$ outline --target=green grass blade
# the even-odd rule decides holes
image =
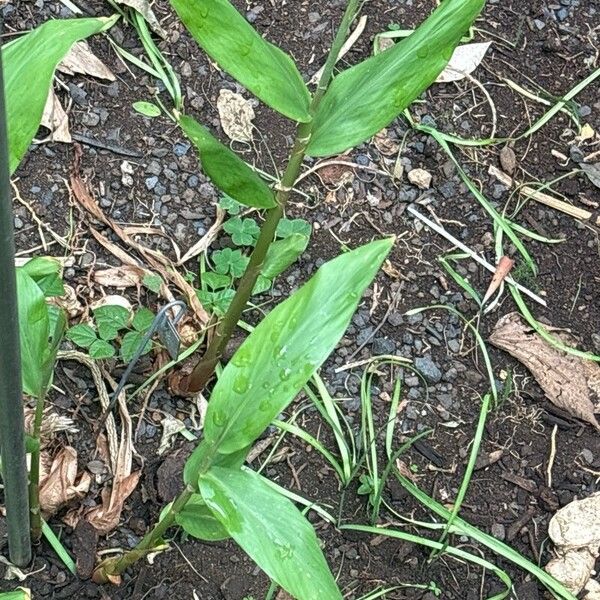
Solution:
[[[48,542],[70,572],[74,575],[76,575],[76,567],[75,563],[66,549],[50,527],[45,521],[42,521],[42,532]]]

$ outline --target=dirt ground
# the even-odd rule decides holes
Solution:
[[[374,356],[394,354],[415,361],[428,387],[411,371],[382,367],[372,391],[377,428],[385,424],[396,377],[403,377],[402,406],[393,446],[430,427],[434,431],[401,457],[418,485],[442,503],[452,504],[463,476],[483,396],[490,389],[481,355],[462,319],[442,308],[407,317],[407,310],[434,305],[453,307],[468,319],[477,317],[478,307],[446,273],[438,259],[453,249],[449,242],[416,221],[406,209],[413,203],[431,199],[418,210],[435,219],[469,247],[494,263],[493,225],[488,214],[466,188],[448,156],[432,138],[413,129],[400,117],[378,138],[349,152],[343,159],[355,167],[331,167],[303,179],[287,215],[308,220],[314,229],[308,250],[261,300],[264,311],[310,276],[317,266],[342,251],[390,233],[398,236],[388,264],[364,298],[345,337],[320,374],[358,433],[360,426],[360,379],[365,367],[339,368]],[[62,76],[57,92],[69,109],[70,126],[82,148],[82,171],[103,211],[118,223],[156,227],[165,235],[140,237],[140,241],[174,258],[173,240],[184,253],[215,223],[217,192],[200,170],[192,148],[167,118],[148,119],[133,111],[132,102],[150,100],[158,84],[136,67],[125,67],[105,37],[97,37],[89,44],[118,77],[111,85],[91,78]],[[553,555],[547,535],[548,520],[559,507],[600,489],[600,448],[598,432],[553,407],[528,371],[514,358],[487,344],[503,401],[488,416],[477,466],[460,516],[543,566]],[[474,30],[475,41],[491,41],[491,48],[471,79],[434,86],[409,108],[414,120],[466,138],[516,137],[583,79],[600,67],[600,8],[594,0],[489,1]],[[170,550],[126,573],[121,587],[103,587],[71,576],[45,541],[38,547],[28,584],[36,598],[190,599],[263,599],[270,581],[232,542],[206,544],[185,539],[174,530]],[[51,230],[69,240],[71,263],[64,276],[85,306],[107,293],[125,293],[133,303],[157,309],[162,301],[149,290],[102,288],[94,282],[94,271],[120,263],[89,234],[90,219],[75,205],[67,184],[74,160],[74,145],[50,143],[33,146],[14,177],[23,203],[15,199],[16,242],[21,255],[65,255],[66,249],[52,242]],[[505,246],[517,262],[514,276],[546,299],[547,308],[529,304],[539,321],[570,330],[581,348],[600,354],[600,241],[597,228],[530,200],[515,220],[541,236],[564,239],[559,245],[523,238],[540,269],[537,277],[530,276],[513,246]],[[435,584],[444,599],[477,600],[504,589],[494,576],[445,556],[431,560],[427,549],[403,542],[340,530],[309,512],[345,597],[356,599],[379,588],[401,586],[384,597],[433,600]],[[99,541],[98,549],[131,547],[139,540],[177,488],[182,465],[193,445],[180,437],[164,456],[157,453],[163,415],[174,414],[192,426],[190,400],[172,396],[163,378],[142,412],[143,395],[131,401],[141,482],[125,504],[118,529]],[[591,212],[600,208],[600,192],[578,166],[582,156],[598,151],[599,143],[578,142],[570,111],[596,131],[600,130],[600,92],[597,79],[536,133],[509,144],[517,158],[513,177],[522,182],[549,182],[551,193]],[[304,0],[235,3],[261,33],[293,55],[306,79],[321,66],[345,3]],[[264,466],[266,476],[327,508],[342,523],[368,523],[368,505],[355,480],[344,493],[324,459],[299,439],[286,435],[276,461]],[[245,92],[206,59],[163,0],[153,6],[169,37],[159,45],[181,78],[186,110],[224,138],[215,104],[221,88]],[[51,402],[57,412],[73,417],[81,433],[65,438],[78,449],[81,466],[98,466],[92,430],[101,410],[89,372],[73,361],[60,361]],[[372,0],[364,5],[367,27],[339,68],[358,62],[372,51],[373,36],[392,27],[413,28],[435,7],[435,0]],[[294,129],[287,122],[257,103],[255,145],[233,145],[249,161],[272,173],[283,166]],[[453,146],[456,158],[497,210],[514,211],[517,198],[488,173],[489,165],[500,167],[501,144],[481,147]],[[23,31],[48,19],[73,16],[60,1],[9,1],[3,8],[6,31]],[[484,556],[511,575],[515,598],[535,600],[547,594],[528,574],[464,537],[455,537],[451,544]],[[431,515],[391,478],[384,492],[385,503],[401,515],[430,521]],[[516,309],[507,290],[496,309],[476,321],[484,340],[502,316]],[[334,451],[334,441],[315,410],[305,410],[299,424]],[[143,53],[134,31],[120,22],[110,32],[116,42],[135,55]],[[490,275],[469,259],[461,263],[474,288],[484,294]],[[78,538],[61,520],[65,510],[50,521],[67,548],[76,553]],[[434,177],[427,193],[408,182],[408,171],[423,167]],[[108,15],[111,7],[97,0],[74,2],[87,14]],[[97,476],[81,507],[94,507],[107,473]],[[158,367],[154,356],[137,369],[138,383]],[[133,166],[133,185],[123,185],[121,165],[125,159]],[[389,176],[398,155],[405,172],[400,180]],[[232,246],[229,236],[221,232],[211,249]],[[398,519],[384,506],[379,522],[398,524]],[[105,366],[116,378],[124,367],[113,359]],[[523,96],[510,82],[537,94],[538,100]],[[197,261],[191,260],[181,271],[197,274]],[[264,451],[251,465],[257,469],[269,453]],[[548,468],[553,442],[556,449],[549,481]],[[302,395],[289,413],[308,403]],[[0,590],[13,588],[14,582],[1,581]],[[92,225],[116,241],[98,222]]]

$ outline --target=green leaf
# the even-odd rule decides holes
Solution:
[[[142,280],[142,284],[149,289],[155,293],[159,293],[161,286],[163,283],[162,279],[159,275],[145,274]]]
[[[196,538],[207,541],[219,541],[227,539],[231,537],[216,518],[207,506],[200,494],[194,494],[182,510],[176,517],[176,522],[190,535]]]
[[[130,362],[140,346],[143,340],[144,334],[139,331],[129,331],[122,338],[120,351],[122,359],[126,362]],[[152,347],[152,342],[148,341],[141,354],[145,354],[151,351]]]
[[[386,126],[395,118],[415,99],[433,83],[450,59],[463,34],[475,19],[484,5],[484,0],[444,0],[429,18],[411,35],[391,48],[343,72],[334,79],[323,98],[315,117],[312,136],[307,152],[309,156],[324,156],[338,154],[363,142]]]
[[[103,305],[93,310],[95,320],[98,328],[98,333],[101,339],[107,341],[116,339],[119,331],[127,327],[130,317],[130,313],[128,309],[119,305]]]
[[[155,314],[149,308],[141,307],[135,314],[133,318],[132,326],[136,331],[144,333],[150,329],[155,318]]]
[[[294,234],[301,234],[309,238],[311,234],[311,226],[305,219],[290,219],[284,218],[278,223],[276,231],[276,237],[285,238]]]
[[[229,274],[236,278],[242,276],[249,261],[248,257],[244,256],[240,250],[234,250],[230,248],[224,248],[226,249],[215,251],[212,255],[212,259],[216,273],[224,275]]]
[[[89,324],[79,324],[70,328],[66,333],[66,337],[79,347],[88,348],[98,339],[95,331]]]
[[[232,283],[232,280],[230,276],[217,273],[209,271],[202,273],[200,282],[204,285],[202,286],[210,289],[214,291],[217,290],[229,287]]]
[[[186,135],[197,148],[202,164],[202,168],[218,188],[232,198],[244,205],[259,208],[270,208],[276,206],[272,191],[262,179],[236,154],[218,140],[203,126],[189,116],[182,116],[178,121]]]
[[[114,347],[111,344],[104,340],[97,340],[89,347],[89,353],[90,357],[97,360],[110,358],[114,356],[116,352]]]
[[[31,594],[29,588],[19,588],[12,591],[0,593],[0,600],[31,600]]]
[[[226,289],[212,292],[203,290],[197,290],[197,296],[204,307],[211,311],[212,311],[221,316],[225,314],[228,309],[235,294],[235,290],[231,289]]]
[[[11,174],[15,171],[38,129],[57,64],[61,61],[75,42],[112,27],[118,16],[108,18],[94,18],[50,20],[19,38],[3,46],[3,68],[6,104],[6,111],[9,145],[9,162]]]
[[[227,0],[171,0],[172,5],[187,28],[197,42],[214,61],[224,70],[264,102],[280,113],[296,121],[307,122],[311,119],[309,113],[310,94],[296,66],[290,57],[277,47],[263,39]]]
[[[214,467],[199,479],[199,485],[202,496],[216,518],[242,548],[269,577],[298,600],[341,600],[342,596],[328,566],[313,528],[292,502],[271,488],[258,473],[247,470],[236,470]]]
[[[218,203],[219,207],[226,211],[229,214],[233,216],[238,214],[241,212],[243,205],[227,195],[223,195],[220,199]]]
[[[132,106],[135,111],[147,117],[153,118],[161,115],[161,110],[158,106],[153,103],[145,101],[138,101],[134,102]]]
[[[61,277],[61,267],[60,262],[54,259],[45,257],[36,257],[29,261],[22,267],[27,274],[32,278],[41,289],[46,297],[62,296],[65,292],[63,283]]]
[[[346,329],[366,287],[370,284],[381,264],[391,249],[393,238],[373,242],[336,258],[323,265],[311,279],[289,298],[274,308],[241,345],[223,371],[212,392],[205,421],[204,435],[206,442],[226,454],[250,445],[268,425],[294,398],[313,373],[331,353]]]
[[[260,229],[255,220],[250,218],[233,217],[223,224],[223,229],[231,236],[233,243],[239,246],[254,246],[260,233]]]
[[[20,267],[17,271],[18,309],[21,356],[22,379],[23,389],[25,393],[38,399],[44,396],[48,380],[48,375],[44,367],[49,347],[50,329],[49,314],[44,295],[41,289],[29,275]]]
[[[252,293],[254,295],[262,294],[270,289],[272,285],[272,280],[268,278],[261,274],[260,273],[253,288]]]
[[[308,244],[309,238],[305,235],[301,233],[293,233],[283,239],[273,242],[268,249],[261,272],[264,277],[271,279],[275,278],[297,260],[300,255],[304,252]]]

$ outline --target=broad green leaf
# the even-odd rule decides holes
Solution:
[[[213,136],[206,128],[189,116],[182,116],[178,122],[186,135],[198,150],[203,169],[219,189],[235,200],[247,206],[258,208],[270,208],[276,205],[272,191],[267,185],[245,162]]]
[[[19,588],[9,592],[0,593],[0,600],[31,600],[31,591],[27,588]]]
[[[144,333],[150,329],[155,318],[155,314],[148,308],[142,307],[135,314],[132,323],[133,328],[137,331]]]
[[[236,470],[240,469],[244,463],[252,445],[248,446],[229,454],[215,454],[211,446],[203,440],[198,445],[186,462],[184,469],[183,477],[186,484],[198,489],[198,480],[200,472],[206,472],[209,468],[216,467],[221,467]]]
[[[9,149],[10,174],[14,172],[29,146],[38,129],[56,66],[64,57],[74,43],[111,27],[118,17],[108,18],[93,18],[50,20],[19,38],[5,45],[2,49]]]
[[[79,347],[88,348],[98,339],[95,331],[89,324],[79,324],[70,328],[66,333],[66,337]]]
[[[95,320],[98,328],[98,333],[101,339],[107,341],[116,339],[119,331],[127,327],[130,317],[130,313],[128,309],[119,305],[103,305],[93,310]]]
[[[290,57],[277,47],[263,39],[227,0],[171,0],[172,5],[187,28],[197,42],[214,61],[223,69],[264,102],[280,113],[296,121],[306,122],[310,120],[309,112],[310,94],[296,66]]]
[[[232,280],[230,276],[208,271],[201,274],[201,280],[202,286],[208,288],[213,291],[225,288],[230,287],[232,283]]]
[[[338,154],[363,142],[386,126],[435,81],[440,72],[445,68],[461,38],[482,9],[486,0],[444,0],[431,16],[411,35],[388,50],[344,71],[333,80],[323,99],[315,116],[312,136],[307,152],[309,156],[324,156]]]
[[[313,528],[292,502],[271,488],[258,473],[247,470],[236,470],[214,467],[198,480],[202,496],[216,518],[242,548],[268,576],[298,600],[341,600],[342,596],[327,564]]]
[[[89,353],[90,357],[97,360],[110,358],[114,356],[116,352],[114,347],[111,344],[104,340],[97,340],[89,347]]]
[[[313,373],[331,353],[346,329],[364,291],[371,282],[391,248],[394,239],[376,241],[340,256],[323,265],[311,279],[289,298],[274,308],[241,345],[223,371],[212,392],[206,417],[204,433],[206,442],[215,446],[220,453],[228,454],[250,445],[268,425],[294,398]]]
[[[284,238],[297,233],[310,237],[311,233],[311,227],[310,223],[303,219],[291,219],[283,218],[278,224],[276,230],[276,237],[280,238]]]
[[[209,310],[214,312],[220,316],[224,315],[228,309],[235,295],[235,290],[231,289],[224,289],[212,292],[204,290],[197,290],[197,295],[202,305]]]
[[[137,331],[128,331],[123,337],[120,350],[122,359],[126,362],[130,362],[139,348],[143,340],[144,333]],[[152,342],[148,341],[141,354],[145,354],[151,351],[152,347]]]
[[[63,283],[61,277],[61,267],[60,262],[54,259],[45,257],[36,257],[29,261],[22,267],[27,274],[33,279],[40,288],[46,297],[62,296],[65,292]]]
[[[18,306],[23,391],[27,394],[39,398],[43,397],[47,383],[47,374],[44,367],[49,347],[50,329],[49,315],[44,294],[35,281],[20,267],[17,272]]]
[[[272,279],[281,273],[297,260],[300,255],[304,252],[308,244],[309,239],[305,234],[294,233],[283,239],[273,242],[269,248],[261,272],[264,277]]]
[[[147,288],[156,293],[159,293],[161,286],[163,282],[162,278],[159,275],[145,274],[142,280],[142,284]]]
[[[147,117],[153,118],[161,115],[161,110],[158,106],[153,103],[145,101],[138,101],[133,103],[132,107],[133,107],[135,111]]]
[[[201,494],[194,494],[176,518],[176,522],[190,535],[196,538],[207,541],[220,541],[231,537],[221,524],[215,517],[202,498]]]
[[[252,295],[258,295],[263,293],[271,289],[273,283],[271,279],[268,278],[261,274],[259,274],[256,281],[252,291]]]

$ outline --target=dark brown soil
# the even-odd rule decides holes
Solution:
[[[320,263],[340,253],[341,243],[353,247],[387,233],[399,236],[387,269],[368,293],[341,345],[321,372],[333,395],[340,400],[357,434],[360,428],[359,387],[363,366],[336,374],[335,368],[385,352],[409,358],[430,356],[441,373],[428,392],[412,372],[383,368],[372,392],[376,425],[385,426],[395,378],[404,376],[403,397],[407,401],[397,426],[395,447],[415,433],[431,427],[432,434],[402,457],[420,487],[442,503],[451,504],[461,483],[480,408],[480,397],[489,390],[482,359],[460,319],[443,310],[430,310],[422,318],[401,316],[408,309],[435,304],[452,305],[470,320],[478,310],[437,261],[452,248],[443,238],[416,224],[404,209],[422,193],[406,182],[357,169],[352,183],[337,189],[314,176],[306,178],[289,212],[314,224],[311,246],[298,264],[280,278],[268,302],[276,302],[309,276]],[[507,374],[515,388],[488,416],[480,455],[502,450],[500,460],[476,470],[460,516],[509,544],[534,562],[543,565],[552,557],[546,525],[557,508],[597,490],[600,474],[599,433],[555,411],[524,366],[488,345],[498,386]],[[126,71],[105,39],[94,39],[90,45],[119,76],[117,89],[90,79],[64,77],[74,101],[70,113],[72,131],[136,154],[134,158],[83,143],[83,171],[106,213],[120,223],[139,223],[159,227],[185,251],[214,222],[217,194],[200,173],[191,149],[178,156],[182,136],[167,118],[148,120],[133,112],[132,102],[150,99],[156,83],[137,69]],[[600,11],[593,0],[507,2],[489,2],[475,30],[475,41],[492,41],[492,47],[475,75],[494,101],[495,118],[479,87],[470,81],[435,86],[410,108],[414,118],[469,139],[488,137],[495,119],[498,137],[517,135],[542,115],[546,107],[510,89],[507,78],[553,103],[599,66]],[[126,573],[121,587],[103,587],[72,577],[45,542],[37,549],[29,584],[36,598],[189,599],[263,599],[270,585],[267,577],[231,542],[207,544],[186,540],[176,531],[170,550]],[[345,597],[356,599],[379,588],[400,586],[385,597],[433,600],[433,592],[422,588],[435,581],[445,599],[475,600],[503,590],[495,577],[445,556],[431,561],[427,548],[340,530],[309,512]],[[531,201],[516,220],[541,235],[565,239],[559,246],[525,240],[540,269],[537,278],[529,277],[513,247],[522,283],[544,294],[549,308],[531,307],[539,320],[570,329],[583,348],[600,353],[600,244],[597,230]],[[73,204],[65,183],[73,162],[72,146],[49,144],[32,148],[17,173],[20,194],[60,236],[72,229],[73,264],[64,275],[86,304],[102,294],[90,281],[94,269],[119,264],[89,236],[86,219]],[[492,223],[434,140],[412,130],[400,118],[388,128],[388,139],[403,146],[406,168],[425,167],[433,176],[430,207],[450,232],[494,263]],[[170,397],[162,384],[151,399],[136,449],[144,461],[141,483],[126,504],[118,529],[99,548],[132,547],[156,518],[192,444],[178,441],[166,458],[157,456],[161,411],[189,416],[189,401]],[[344,2],[234,2],[254,19],[257,29],[292,55],[308,78],[321,66]],[[325,507],[343,523],[368,523],[367,497],[357,494],[358,480],[343,491],[322,457],[288,434],[282,461],[265,466],[264,474]],[[209,63],[162,0],[154,7],[171,39],[159,44],[181,78],[188,112],[221,134],[216,102],[220,88],[240,89]],[[571,119],[562,112],[535,134],[512,144],[517,160],[516,179],[548,183],[576,169],[577,145]],[[77,447],[83,466],[95,458],[91,430],[100,412],[90,377],[75,364],[60,362],[53,401],[57,411],[75,415],[81,433],[68,441]],[[369,16],[365,32],[343,62],[345,67],[369,55],[373,36],[394,24],[406,29],[419,23],[436,3],[432,0],[371,0],[362,11]],[[256,107],[257,147],[244,154],[270,172],[284,163],[293,129],[265,107]],[[455,156],[498,209],[514,210],[515,200],[487,174],[489,164],[498,166],[500,145],[480,148],[454,147]],[[450,543],[485,557],[511,575],[515,597],[532,600],[546,596],[530,575],[464,537]],[[7,29],[23,30],[51,17],[69,16],[60,2],[40,1],[41,10],[16,0],[4,8]],[[553,192],[590,211],[600,202],[598,190],[581,171],[553,184]],[[385,502],[403,516],[429,521],[432,517],[392,479],[384,491]],[[39,233],[28,212],[16,201],[18,249],[27,255],[41,252]],[[600,106],[597,80],[567,106],[600,131]],[[391,166],[375,143],[351,151],[346,160],[379,169]],[[334,451],[334,440],[314,410],[306,410],[300,424]],[[481,318],[479,330],[486,339],[498,319],[515,308],[507,292],[498,309]],[[142,51],[132,30],[118,24],[114,38],[135,55]],[[483,294],[489,282],[488,273],[465,261],[473,286]],[[56,517],[51,523],[69,549],[76,547],[76,535]],[[121,162],[126,159],[134,166],[134,187],[121,186]],[[110,8],[98,0],[78,3],[88,14],[109,14]],[[160,163],[160,192],[147,186],[152,161]],[[551,488],[546,475],[553,428],[557,428]],[[156,308],[157,296],[144,291],[131,301]],[[159,237],[143,240],[172,255],[170,243]],[[135,423],[142,407],[137,398],[130,408]],[[97,484],[83,503],[90,507],[97,499]],[[399,521],[384,508],[380,523]],[[580,148],[584,155],[598,150],[598,142]],[[220,236],[213,248],[230,244],[226,236]],[[14,582],[2,582],[0,590],[14,588]],[[251,465],[257,469],[266,452]],[[56,245],[48,253],[61,254]],[[193,260],[186,267],[198,271]]]

